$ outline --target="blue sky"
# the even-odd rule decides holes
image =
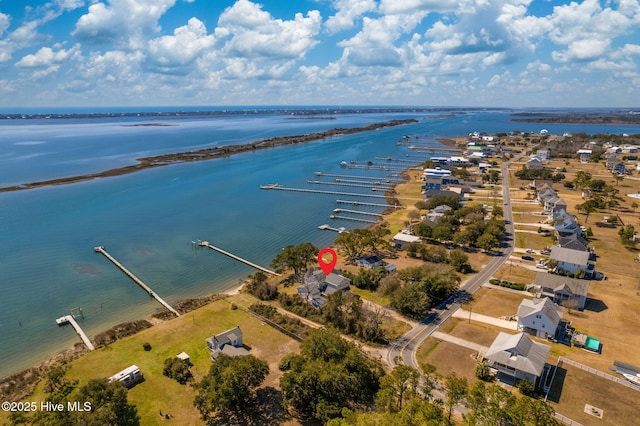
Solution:
[[[640,107],[640,0],[599,1],[491,0],[266,0],[259,2],[245,0],[0,0],[0,105],[4,108],[37,106],[272,105],[408,105],[431,106],[582,107]]]

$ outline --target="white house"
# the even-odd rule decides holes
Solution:
[[[372,269],[383,265],[383,260],[377,256],[361,256],[356,259],[356,265],[360,267],[362,267],[366,269]]]
[[[590,149],[580,149],[576,152],[579,156],[581,162],[588,162],[590,159],[593,151]]]
[[[403,232],[399,232],[392,238],[392,242],[396,247],[401,248],[406,247],[408,244],[420,241],[420,237],[408,234]]]
[[[501,331],[486,353],[483,358],[489,366],[497,370],[500,374],[500,378],[504,381],[514,383],[518,380],[527,380],[535,386],[542,382],[541,378],[545,370],[546,360],[551,348],[550,346],[532,341],[526,334],[522,333],[511,335]]]
[[[543,167],[543,165],[540,159],[536,157],[533,157],[528,160],[525,164],[526,169],[530,169],[535,170],[544,168]]]
[[[543,272],[537,272],[533,285],[540,293],[542,297],[549,297],[557,304],[563,306],[571,306],[581,310],[585,308],[590,283],[586,280],[575,279]]]
[[[220,353],[230,356],[243,356],[249,353],[243,346],[242,340],[243,336],[242,332],[239,326],[235,327],[206,339],[205,340],[208,348],[211,352],[211,360],[215,361]]]
[[[572,273],[576,276],[580,270],[584,275],[584,277],[588,279],[592,278],[595,273],[595,262],[594,257],[588,252],[561,247],[557,245],[551,247],[550,259],[557,261],[557,271],[561,270],[565,273]]]
[[[554,337],[558,326],[563,316],[562,308],[554,303],[550,298],[546,297],[541,299],[523,299],[517,311],[517,324],[518,330],[528,333],[541,338]]]

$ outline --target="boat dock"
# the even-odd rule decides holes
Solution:
[[[337,198],[336,203],[341,204],[348,204],[357,205],[370,206],[388,208],[392,208],[401,209],[405,207],[403,206],[399,206],[386,204],[372,203],[364,202],[353,200],[344,200],[338,199]]]
[[[74,328],[76,332],[83,341],[89,350],[91,351],[95,350],[95,348],[87,336],[76,321],[72,315],[67,315],[56,319],[56,323],[60,326],[66,325],[68,322]]]
[[[127,269],[108,253],[106,251],[103,246],[94,246],[94,251],[102,254],[110,261],[121,270],[128,276],[137,284],[145,290],[149,295],[155,299],[167,309],[173,313],[177,316],[181,315],[148,286]]]
[[[353,217],[347,216],[336,215],[332,214],[333,215],[329,215],[330,219],[339,219],[348,220],[366,223],[373,224],[379,223],[377,221],[366,219]]]
[[[434,152],[455,152],[460,153],[463,152],[459,149],[455,148],[433,147],[424,146],[416,145],[410,145],[408,148],[411,150],[416,150]]]
[[[336,228],[332,227],[327,224],[325,224],[318,226],[319,231],[320,230],[328,230],[340,233],[346,232],[346,229],[343,227]]]
[[[376,177],[372,176],[356,175],[350,175],[334,174],[318,172],[313,173],[317,176],[321,176],[339,178],[354,179],[358,180],[377,181],[383,181],[386,183],[398,183],[404,181],[400,178]]]
[[[314,184],[340,186],[354,187],[363,188],[369,188],[373,191],[380,190],[387,190],[391,188],[388,186],[377,186],[372,184],[360,183],[353,183],[333,182],[329,182],[314,180],[307,180],[307,184]]]
[[[211,249],[250,266],[257,269],[275,276],[281,276],[281,274],[258,265],[254,263],[233,254],[211,244],[207,241],[202,241],[198,240],[197,242],[193,242],[202,247],[207,247]]]
[[[378,213],[374,213],[370,212],[355,210],[337,208],[332,211],[335,213],[340,213],[342,212],[356,214],[367,215],[371,216],[382,217],[383,215]]]
[[[287,187],[282,186],[278,184],[272,184],[268,185],[261,185],[260,188],[266,190],[278,190],[300,192],[323,194],[339,195],[346,196],[362,197],[377,198],[386,199],[387,197],[383,195],[379,195],[362,193],[352,193],[348,192],[336,191],[321,190],[301,188]],[[423,198],[409,197],[394,197],[409,200],[413,200],[418,201],[423,200]]]

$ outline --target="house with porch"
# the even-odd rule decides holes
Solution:
[[[570,273],[576,276],[591,279],[595,276],[595,255],[587,251],[577,250],[556,245],[551,247],[550,259],[554,260],[557,264],[556,269],[559,273],[569,274]]]
[[[562,308],[556,304],[548,296],[541,299],[523,299],[517,311],[517,329],[535,336],[542,338],[554,337],[558,326],[563,316]]]
[[[320,269],[306,271],[304,279],[304,284],[297,288],[297,294],[304,298],[310,305],[319,310],[327,301],[328,296],[338,291],[344,291],[349,290],[351,281],[347,278],[340,274],[333,272],[327,275]]]
[[[587,301],[588,290],[590,285],[590,281],[561,276],[544,272],[537,272],[532,286],[528,287],[529,290],[537,291],[541,297],[548,297],[555,303],[561,306],[574,307],[579,310],[583,310]]]
[[[544,375],[549,370],[545,368],[547,358],[551,348],[550,346],[532,341],[525,333],[520,333],[513,335],[504,332],[500,332],[490,347],[484,355],[483,360],[492,368],[498,371],[499,375],[499,379],[505,382],[514,384],[520,380],[527,380],[538,388],[544,380]]]
[[[214,362],[221,353],[230,356],[244,356],[250,354],[243,346],[242,340],[243,336],[242,332],[239,326],[238,326],[215,335],[205,340],[208,348],[211,352],[211,360]]]

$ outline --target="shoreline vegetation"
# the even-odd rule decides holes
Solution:
[[[190,162],[202,161],[230,156],[236,154],[266,149],[299,144],[345,135],[365,132],[419,122],[415,119],[405,119],[403,120],[391,120],[381,123],[370,124],[364,127],[350,128],[336,128],[319,132],[299,135],[275,137],[243,144],[217,147],[138,158],[136,164],[111,169],[95,173],[66,177],[2,187],[0,187],[0,192],[9,192],[82,182],[100,178],[120,176],[152,168]]]
[[[549,113],[541,112],[539,113],[528,112],[524,113],[516,113],[512,115],[511,121],[515,122],[559,124],[584,124],[607,125],[640,125],[640,113],[582,113]]]

